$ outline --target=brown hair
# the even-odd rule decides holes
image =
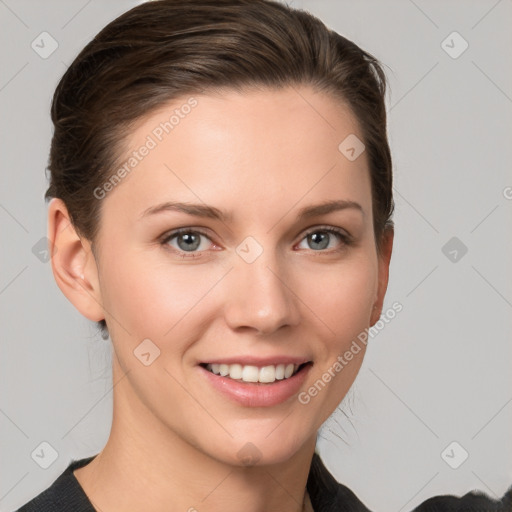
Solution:
[[[155,0],[135,7],[108,24],[77,56],[58,84],[52,101],[51,112],[54,129],[49,158],[50,182],[45,198],[58,197],[64,201],[75,229],[93,244],[99,227],[102,201],[97,199],[94,190],[108,180],[121,161],[125,141],[137,122],[167,102],[185,95],[221,88],[238,89],[254,86],[277,88],[293,85],[308,85],[319,91],[329,93],[349,105],[361,128],[371,175],[374,233],[378,254],[386,230],[393,228],[392,163],[387,139],[385,101],[386,79],[379,61],[352,42],[328,28],[317,18],[306,12],[269,0]],[[105,334],[105,320],[100,325]]]

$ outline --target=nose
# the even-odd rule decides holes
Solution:
[[[300,314],[297,296],[293,292],[293,282],[289,273],[284,271],[284,265],[274,257],[267,254],[271,251],[266,251],[255,261],[249,264],[241,259],[235,262],[235,267],[227,277],[226,298],[224,312],[226,323],[234,330],[250,330],[262,335],[269,335],[286,326],[296,326],[299,322]]]

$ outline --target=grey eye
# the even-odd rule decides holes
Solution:
[[[318,231],[307,235],[307,238],[310,248],[317,250],[321,250],[326,249],[329,245],[331,234],[323,231]]]
[[[201,241],[201,235],[192,233],[186,233],[177,235],[177,242],[180,249],[186,251],[193,251],[197,249],[200,245]]]

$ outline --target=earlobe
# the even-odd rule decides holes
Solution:
[[[379,256],[378,265],[378,286],[376,298],[374,303],[370,321],[370,326],[373,326],[379,319],[381,315],[385,296],[389,279],[389,269],[392,251],[394,236],[394,228],[388,228],[383,236],[381,256]]]
[[[57,284],[63,293],[82,315],[93,321],[99,321],[105,318],[101,297],[96,262],[89,241],[79,237],[70,219],[68,211],[62,199],[55,198],[50,201],[48,213],[48,234],[51,257],[52,270]]]

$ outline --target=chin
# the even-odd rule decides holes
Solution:
[[[291,438],[287,433],[283,436],[282,432],[268,435],[268,429],[259,430],[261,431],[256,435],[237,436],[235,440],[231,439],[229,443],[225,443],[222,451],[212,454],[213,457],[222,462],[233,466],[244,467],[273,465],[283,463],[291,459],[305,444],[306,435],[302,441]]]

